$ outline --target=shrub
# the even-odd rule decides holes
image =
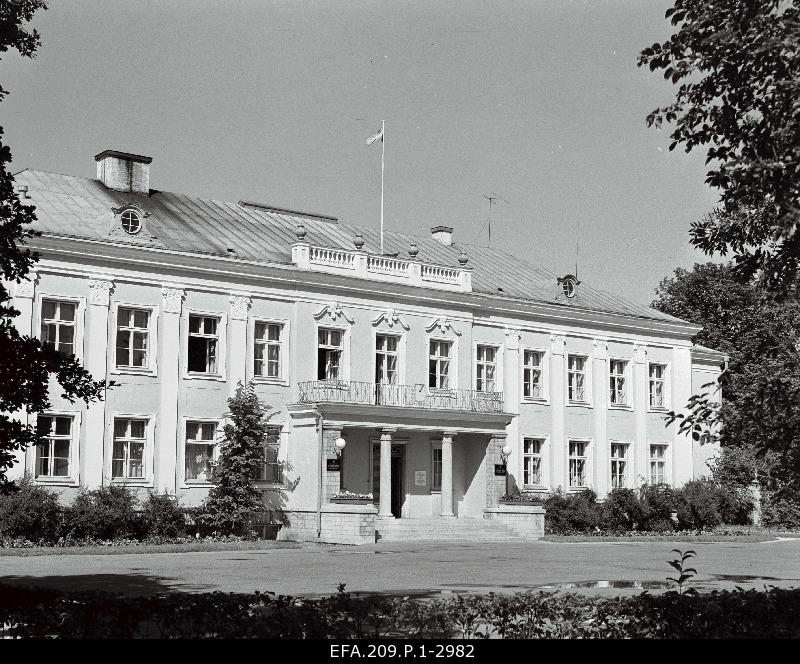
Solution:
[[[677,513],[678,528],[682,530],[701,530],[705,528],[712,528],[722,523],[722,518],[720,512],[721,490],[713,480],[706,478],[688,481],[680,489],[675,492],[675,509]]]
[[[616,488],[609,493],[601,507],[601,518],[602,528],[611,531],[617,532],[634,531],[643,519],[643,509],[634,490],[627,488]]]
[[[148,538],[158,537],[165,538],[173,538],[185,536],[186,532],[186,520],[184,511],[180,506],[177,497],[171,495],[166,492],[158,494],[151,491],[142,506],[141,518],[143,522],[143,528]]]
[[[133,493],[124,486],[112,485],[89,491],[82,488],[72,505],[65,510],[64,519],[64,533],[68,539],[81,540],[139,539],[143,534],[143,523],[136,511],[138,501]]]
[[[642,510],[641,520],[639,524],[639,531],[666,532],[675,530],[675,524],[672,519],[672,513],[676,510],[677,502],[674,491],[670,486],[665,484],[649,485],[645,484],[639,488],[639,500]]]
[[[44,545],[54,543],[58,540],[63,508],[59,503],[57,494],[45,487],[37,485],[27,476],[15,483],[17,490],[8,495],[0,495],[0,537],[17,538]]]
[[[576,493],[566,494],[559,488],[549,498],[544,501],[545,515],[545,530],[551,534],[573,534],[597,529],[600,524],[600,511],[596,501],[596,493],[589,489]]]
[[[762,522],[764,526],[782,527],[792,529],[800,529],[800,502],[796,499],[784,496],[778,497],[774,497],[768,495],[762,504]]]

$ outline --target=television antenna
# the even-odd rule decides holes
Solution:
[[[484,194],[482,196],[488,200],[488,215],[487,219],[488,229],[488,241],[487,246],[491,246],[491,229],[492,207],[498,199],[510,206],[510,202],[498,194],[494,192],[490,192],[489,194]]]

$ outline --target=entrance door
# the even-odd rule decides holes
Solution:
[[[391,462],[391,513],[396,518],[400,518],[405,496],[404,483],[405,466],[404,462],[405,454],[405,445],[392,445]],[[380,492],[380,443],[374,443],[372,447],[372,487],[373,499],[376,504],[379,502]]]

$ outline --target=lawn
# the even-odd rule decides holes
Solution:
[[[250,540],[229,542],[219,541],[205,541],[165,544],[139,544],[83,546],[0,548],[0,557],[15,557],[61,555],[108,555],[197,552],[284,549],[294,549],[303,547],[300,543],[286,541],[264,540]]]

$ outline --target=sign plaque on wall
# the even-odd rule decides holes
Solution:
[[[415,476],[415,486],[427,486],[427,480],[426,471],[422,470],[423,471],[415,471],[414,478]]]
[[[341,471],[341,462],[339,458],[330,458],[326,460],[326,467],[327,471]]]
[[[495,476],[505,476],[507,475],[506,468],[505,464],[495,464],[494,467],[494,472]]]

